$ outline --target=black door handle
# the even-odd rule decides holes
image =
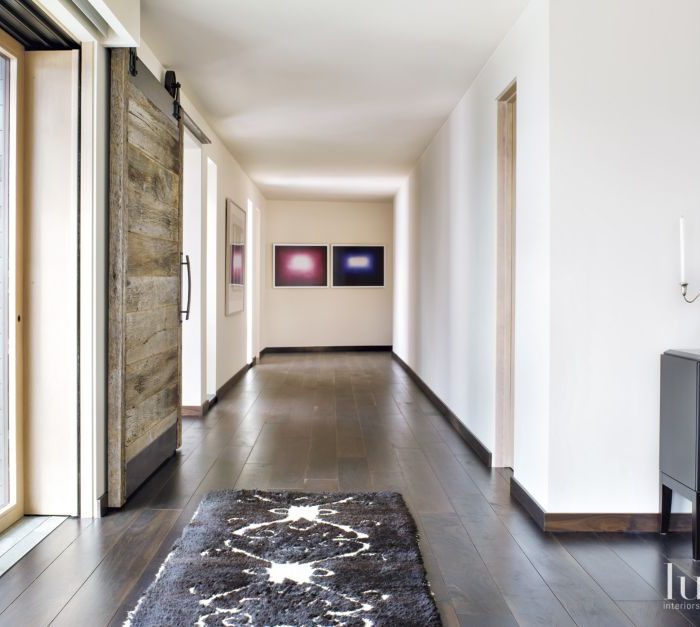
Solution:
[[[191,278],[191,268],[189,255],[185,255],[185,261],[181,261],[181,265],[186,266],[187,270],[187,279],[188,283],[187,288],[187,305],[185,310],[181,310],[180,313],[185,315],[185,320],[189,320],[191,303],[191,293],[192,289]]]

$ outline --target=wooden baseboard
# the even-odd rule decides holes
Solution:
[[[205,416],[208,412],[212,403],[207,399],[199,406],[182,406],[181,408],[183,417],[201,417]]]
[[[550,532],[586,532],[609,533],[632,532],[658,532],[660,528],[660,514],[652,513],[548,513],[542,507],[515,478],[511,476],[510,485],[510,494],[525,510],[543,531]],[[677,531],[686,532],[691,530],[692,519],[690,514],[671,514],[671,531]]]
[[[236,385],[240,380],[256,363],[256,358],[251,363],[246,365],[237,372],[228,380],[218,388],[215,398],[208,400],[209,406],[216,404],[221,397]]]
[[[642,513],[616,514],[612,513],[590,514],[563,514],[551,513],[546,515],[545,531],[555,532],[660,532],[660,514],[648,513]],[[692,525],[691,514],[676,513],[671,515],[670,531],[691,531]]]
[[[414,382],[436,407],[453,428],[476,454],[484,465],[490,468],[492,463],[492,454],[485,446],[457,417],[449,408],[432,390],[413,369],[400,358],[396,353],[392,352],[393,359],[404,369]]]
[[[294,347],[267,347],[260,352],[261,357],[267,354],[307,353],[328,353],[351,352],[392,352],[392,346],[380,345],[368,345],[366,346],[316,346]]]
[[[511,476],[510,483],[510,493],[512,498],[522,506],[525,510],[543,531],[545,529],[546,521],[546,512],[541,506],[519,482],[515,478]]]

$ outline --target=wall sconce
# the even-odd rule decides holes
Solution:
[[[686,302],[691,304],[693,303],[700,298],[700,293],[699,293],[695,296],[692,298],[688,298],[687,293],[688,287],[688,283],[681,283],[681,294],[684,299]]]
[[[685,218],[681,216],[680,221],[680,276],[681,280],[680,284],[682,297],[686,302],[691,304],[700,298],[700,292],[694,298],[689,298],[687,294],[688,290],[688,283],[686,279],[685,266]]]

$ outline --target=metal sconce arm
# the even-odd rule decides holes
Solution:
[[[690,298],[689,299],[687,294],[688,290],[688,283],[681,283],[681,294],[685,301],[690,304],[694,303],[699,297],[700,299],[700,293],[699,293],[691,299]]]

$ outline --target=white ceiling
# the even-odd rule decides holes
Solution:
[[[142,0],[142,32],[145,40],[164,65],[175,70],[186,91],[267,198],[390,198],[523,9],[528,0]]]

